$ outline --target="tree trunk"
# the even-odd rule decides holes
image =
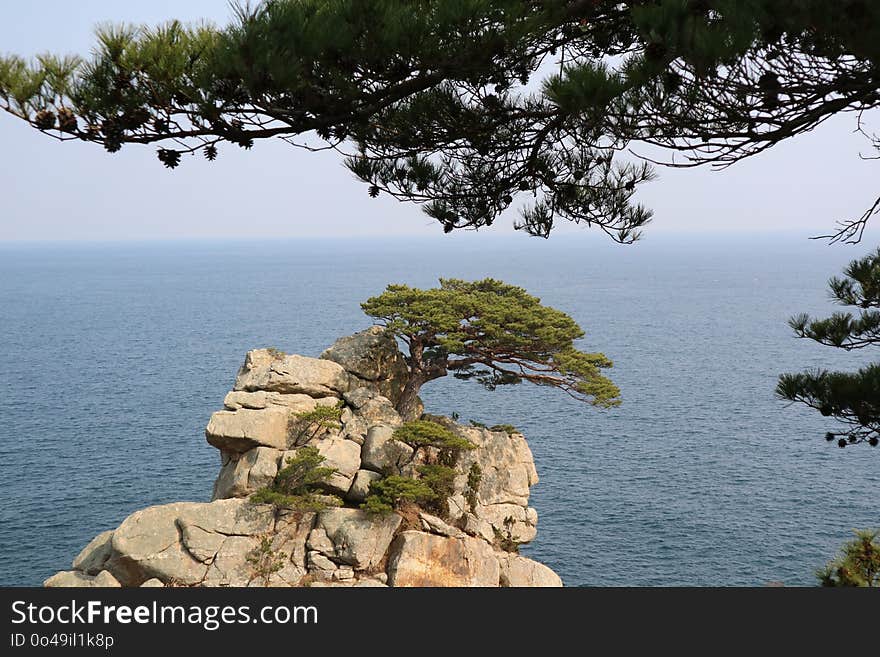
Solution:
[[[396,409],[401,416],[404,422],[408,422],[418,420],[423,410],[423,407],[418,395],[423,384],[427,381],[426,377],[419,374],[412,374],[408,380],[402,392],[397,404]]]

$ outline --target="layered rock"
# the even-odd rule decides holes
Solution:
[[[415,454],[411,447],[394,438],[394,430],[403,423],[394,407],[407,377],[406,362],[393,337],[377,327],[339,340],[317,359],[262,349],[249,352],[222,409],[213,414],[206,429],[206,440],[220,451],[221,466],[210,502],[181,502],[145,508],[130,515],[117,529],[98,534],[73,561],[72,568],[46,579],[45,586],[559,586],[563,585],[554,571],[517,553],[518,545],[534,540],[538,515],[528,504],[530,487],[538,481],[531,452],[522,434],[459,425],[448,418],[430,417],[475,446],[455,456],[456,475],[450,495],[429,512],[414,506],[383,515],[370,514],[358,508],[373,483],[389,475],[417,476],[418,465],[431,455],[430,449]],[[346,506],[302,513],[249,500],[252,493],[273,483],[280,469],[305,445],[316,448],[334,472],[323,485],[325,493],[337,496]],[[338,407],[338,421],[303,430],[297,417],[320,406]]]

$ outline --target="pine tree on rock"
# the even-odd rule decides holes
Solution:
[[[776,392],[783,399],[805,404],[817,410],[825,417],[832,417],[844,425],[844,429],[826,432],[826,441],[836,441],[841,448],[851,444],[866,443],[875,448],[880,440],[880,364],[873,363],[855,372],[840,372],[823,370],[781,375]],[[849,351],[880,345],[880,248],[873,253],[850,263],[846,269],[844,278],[832,278],[829,284],[832,297],[840,304],[857,308],[858,312],[840,312],[824,319],[814,319],[805,314],[791,318],[790,323],[797,337],[811,339],[821,344]]]
[[[472,282],[454,279],[440,279],[440,287],[424,290],[402,285],[389,285],[381,295],[369,299],[361,305],[365,313],[377,320],[407,346],[410,374],[397,408],[403,418],[408,421],[417,419],[419,409],[418,394],[423,384],[451,373],[457,378],[475,380],[490,390],[499,386],[527,381],[560,389],[576,399],[601,407],[619,405],[619,389],[600,372],[613,364],[604,354],[580,352],[573,343],[585,334],[573,319],[561,311],[542,305],[539,299],[528,294],[524,289],[491,279]]]

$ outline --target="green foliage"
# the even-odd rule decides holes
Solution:
[[[470,420],[469,423],[472,427],[479,428],[487,428],[487,424],[474,420]]]
[[[604,354],[578,351],[573,342],[583,337],[583,331],[573,319],[563,312],[547,306],[521,288],[492,279],[471,282],[454,279],[441,279],[439,288],[423,290],[403,285],[389,285],[383,294],[369,299],[361,305],[365,313],[378,320],[409,346],[412,389],[417,393],[420,384],[450,373],[461,379],[473,379],[490,389],[523,381],[559,388],[575,398],[603,408],[619,404],[619,389],[600,372],[613,364]]]
[[[673,163],[726,165],[809,131],[837,113],[866,111],[880,106],[876,71],[880,57],[880,4],[860,0],[659,0],[648,2],[545,0],[421,0],[412,3],[381,0],[266,0],[238,7],[229,26],[183,25],[175,20],[157,27],[102,26],[91,58],[40,56],[29,62],[15,55],[0,57],[0,108],[59,138],[95,142],[116,153],[124,144],[156,144],[159,160],[168,168],[180,167],[182,154],[217,159],[219,145],[250,149],[258,139],[278,138],[310,148],[333,148],[344,153],[346,166],[361,180],[372,198],[384,194],[419,204],[445,230],[489,227],[511,208],[520,211],[515,227],[544,238],[563,220],[597,228],[624,244],[637,239],[652,213],[634,201],[635,187],[654,178],[649,164],[616,157],[632,140],[685,154]],[[880,208],[880,199],[860,217],[844,223],[834,239],[858,239],[868,218]],[[539,85],[531,84],[537,70],[552,71]]]
[[[341,426],[341,417],[343,409],[341,402],[335,406],[318,405],[314,409],[297,413],[292,415],[288,424],[288,440],[290,445],[297,445],[305,443],[328,430],[337,429]]]
[[[819,411],[823,416],[832,417],[843,425],[843,430],[826,432],[826,441],[835,441],[839,447],[864,442],[876,448],[880,440],[880,364],[873,363],[852,373],[820,370],[781,375],[776,389],[777,395],[784,399],[805,404]],[[829,284],[832,296],[838,303],[858,308],[858,316],[849,313],[836,313],[826,319],[814,319],[805,314],[791,318],[790,323],[797,337],[810,339],[822,344],[850,351],[880,344],[880,249],[865,257],[854,261],[845,270],[845,278],[832,278]]]
[[[253,503],[264,503],[300,511],[319,511],[331,506],[339,506],[341,502],[338,498],[320,493],[322,487],[336,470],[322,465],[325,460],[315,447],[307,446],[297,450],[295,456],[288,458],[286,465],[277,474],[272,484],[255,492],[250,498]]]
[[[405,423],[396,429],[393,434],[393,438],[402,442],[416,449],[423,447],[433,447],[443,450],[451,450],[455,451],[475,449],[475,445],[466,439],[461,437],[442,425],[429,420],[418,420]]]
[[[855,532],[855,538],[845,543],[839,556],[817,572],[817,576],[822,586],[835,587],[875,587],[880,586],[880,542],[878,538],[880,532],[876,531],[861,530]]]
[[[493,432],[504,432],[509,435],[518,434],[521,432],[517,428],[512,425],[508,424],[500,424],[489,427],[489,430]]]
[[[457,475],[457,471],[452,467],[440,464],[422,464],[417,469],[422,481],[432,490],[435,495],[435,499],[442,501],[451,496],[454,491],[454,480]]]
[[[224,144],[250,149],[256,140],[277,137],[288,140],[314,132],[327,145],[344,151],[347,166],[364,181],[372,197],[384,192],[419,204],[446,229],[489,226],[521,195],[525,198],[520,227],[535,234],[545,234],[555,216],[597,226],[623,242],[633,239],[651,214],[629,203],[632,187],[646,179],[638,168],[623,166],[613,171],[586,162],[601,154],[611,159],[614,144],[601,141],[601,126],[563,114],[552,100],[525,88],[533,72],[562,45],[569,60],[580,57],[593,24],[610,21],[598,31],[631,39],[623,11],[609,4],[571,6],[567,0],[537,3],[514,0],[422,0],[408,3],[379,0],[269,0],[239,7],[231,24],[222,28],[173,22],[157,27],[106,26],[99,29],[92,58],[61,60],[45,56],[32,63],[16,57],[0,58],[0,106],[46,132],[55,130],[56,122],[42,112],[71,108],[75,121],[59,137],[95,142],[116,153],[124,144],[158,144],[158,158],[168,169],[179,167],[183,155],[200,154],[213,161]],[[550,135],[566,140],[566,157],[558,157]],[[585,171],[571,190],[571,169],[574,162]],[[608,52],[627,49],[624,43]]]
[[[468,503],[470,511],[474,513],[478,504],[478,499],[479,489],[482,479],[482,470],[478,463],[474,462],[470,467],[467,476],[467,487],[465,493],[465,498]]]
[[[396,475],[392,475],[370,483],[369,494],[360,508],[371,513],[387,513],[398,507],[402,502],[411,502],[418,505],[434,501],[438,496],[426,482],[415,478]]]
[[[271,576],[283,568],[288,559],[288,555],[286,553],[273,549],[270,538],[263,536],[259,545],[246,555],[246,560],[251,566],[253,570],[253,579],[260,578],[263,582],[264,586],[268,586]]]

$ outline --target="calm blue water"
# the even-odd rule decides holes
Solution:
[[[524,385],[489,393],[470,383],[441,379],[423,390],[429,410],[490,423],[513,423],[526,432],[542,479],[531,498],[540,515],[538,540],[525,552],[556,569],[569,585],[760,585],[776,579],[791,585],[814,583],[812,574],[857,527],[880,526],[876,492],[880,476],[880,450],[829,447],[821,437],[829,425],[810,410],[786,406],[772,396],[777,373],[812,366],[855,367],[871,354],[849,355],[792,338],[785,320],[797,311],[830,312],[824,281],[872,245],[842,248],[779,235],[736,239],[652,237],[632,248],[595,240],[488,240],[467,235],[452,239],[93,245],[0,246],[0,585],[34,585],[69,562],[89,539],[144,505],[208,498],[219,465],[217,453],[204,442],[203,429],[211,412],[219,408],[247,349],[266,346],[315,356],[335,338],[369,325],[357,304],[392,281],[430,287],[438,276],[494,277],[525,286],[549,304],[569,312],[588,331],[584,347],[603,351],[616,361],[613,377],[623,390],[625,405],[613,411],[595,411],[555,391]]]

